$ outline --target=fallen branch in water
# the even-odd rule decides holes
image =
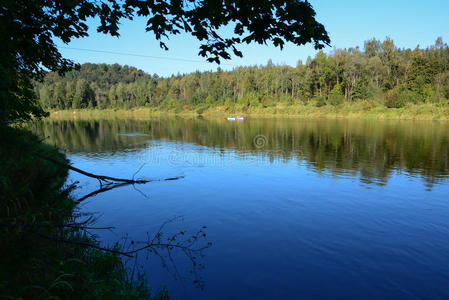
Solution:
[[[117,188],[122,186],[126,186],[130,184],[131,183],[121,183],[117,184],[108,185],[105,187],[101,187],[101,188],[90,193],[84,196],[77,200],[76,199],[76,203],[79,203],[83,201],[100,193],[101,193]]]
[[[169,181],[178,180],[184,178],[184,176],[171,177],[169,178],[154,180],[142,180],[144,179],[135,180],[134,177],[138,171],[139,172],[142,167],[133,175],[133,179],[126,179],[118,178],[102,175],[98,175],[87,172],[80,169],[67,164],[61,162],[50,157],[37,153],[35,153],[36,156],[42,159],[52,162],[61,166],[66,167],[71,170],[92,178],[94,178],[100,181],[100,185],[102,186],[102,182],[108,182],[109,185],[113,182],[121,182],[121,184],[115,184],[104,188],[102,187],[98,190],[91,193],[85,196],[78,200],[78,202],[102,192],[104,192],[120,186],[131,184],[144,184],[149,182],[158,181]]]
[[[35,153],[36,156],[42,159],[49,161],[67,168],[71,170],[92,178],[98,179],[100,181],[111,182],[121,182],[131,184],[142,184],[147,183],[150,181],[148,180],[142,180],[126,179],[118,178],[102,175],[96,175],[82,170],[67,164],[61,162],[50,157],[37,153]]]
[[[114,184],[110,183],[109,184],[104,186],[104,188],[101,184],[101,188],[90,193],[76,200],[76,203],[79,203],[89,198],[101,193],[117,188],[125,186],[131,185],[131,183],[124,182],[122,183],[118,183]],[[148,180],[148,182],[159,181],[169,181],[178,180],[182,178],[184,178],[184,176],[177,176],[179,177],[174,177],[157,180]],[[148,198],[145,194],[143,195],[147,198]],[[137,190],[141,193],[143,193],[141,191]]]

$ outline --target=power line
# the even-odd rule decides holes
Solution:
[[[138,57],[156,59],[187,62],[196,63],[202,63],[204,64],[208,62],[198,60],[194,60],[181,58],[170,57],[166,57],[147,55],[131,53],[118,52],[114,51],[100,50],[92,49],[80,48],[66,47],[63,46],[58,48],[64,49],[82,51],[92,52],[97,53],[104,53],[109,54],[120,55]],[[231,66],[236,67],[237,65],[222,63],[221,65]]]

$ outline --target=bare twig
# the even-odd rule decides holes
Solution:
[[[145,246],[129,251],[123,253],[130,254],[131,254],[139,252],[146,249],[153,248],[157,247],[166,248],[170,250],[174,248],[177,248],[185,251],[194,252],[198,252],[205,249],[209,247],[207,245],[200,248],[195,249],[191,249],[187,246],[184,246],[180,244],[162,243],[149,243],[151,244],[146,244]]]
[[[134,189],[144,196],[146,198],[148,198],[148,196],[140,190],[136,188],[135,184],[125,182],[121,183],[114,184],[110,183],[104,187],[100,180],[100,189],[94,191],[82,197],[75,202],[79,203],[83,201],[100,193],[101,193],[117,188],[133,184]],[[159,181],[169,181],[178,180],[184,178],[184,176],[177,176],[179,177],[174,177],[157,180],[148,180],[148,182]]]
[[[144,198],[149,199],[148,195],[147,195],[139,189],[134,185],[133,186],[134,190],[135,190],[141,194]]]
[[[141,170],[145,165],[146,164],[142,164],[137,171],[133,174],[132,178],[134,181],[134,178]]]
[[[184,178],[184,176],[178,176],[176,177],[166,178],[161,181],[167,181],[178,180]]]

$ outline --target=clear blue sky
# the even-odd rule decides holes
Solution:
[[[364,41],[373,37],[383,40],[386,36],[390,36],[400,48],[414,48],[419,44],[422,48],[432,45],[438,36],[442,36],[444,41],[449,43],[449,0],[380,0],[376,1],[360,0],[309,0],[317,13],[317,18],[326,28],[331,39],[331,47],[326,48],[325,52],[330,52],[332,47],[343,48],[353,47],[357,45],[362,46]],[[201,57],[197,56],[199,43],[193,38],[187,35],[180,35],[171,37],[167,44],[171,50],[167,51],[160,49],[152,34],[145,32],[145,19],[137,19],[136,20],[123,22],[120,28],[120,37],[116,38],[96,33],[95,27],[91,25],[89,37],[72,41],[69,45],[57,43],[64,57],[72,59],[77,62],[110,63],[125,64],[139,68],[149,73],[156,73],[162,76],[168,76],[172,74],[192,72],[198,70],[215,70],[218,65],[208,63]],[[243,58],[234,57],[229,61],[223,61],[221,68],[226,69],[231,69],[236,66],[265,64],[271,58],[274,63],[281,64],[296,65],[298,60],[306,61],[308,55],[313,56],[316,52],[311,45],[302,46],[288,45],[281,51],[271,45],[242,45]],[[147,58],[67,49],[66,47],[109,51],[161,57],[162,58]],[[171,58],[182,59],[184,60],[171,60]]]

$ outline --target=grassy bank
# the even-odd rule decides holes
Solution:
[[[312,118],[355,118],[378,119],[417,120],[439,120],[444,121],[449,120],[449,107],[446,103],[424,104],[410,104],[401,108],[389,108],[380,103],[366,102],[358,102],[350,104],[344,104],[336,106],[328,105],[321,106],[300,104],[292,105],[277,104],[269,107],[248,107],[240,105],[229,105],[209,107],[207,106],[189,106],[146,108],[116,109],[90,109],[68,110],[52,111],[50,117],[56,119],[117,118],[128,118],[145,119],[149,117],[168,115],[193,116],[216,117],[224,117],[230,115],[241,115],[253,117],[278,117],[287,118],[291,117]]]
[[[52,147],[44,144],[35,136],[26,130],[0,125],[0,135],[2,142],[0,146],[0,239],[2,243],[0,250],[0,299],[152,299],[148,288],[142,281],[133,281],[119,255],[59,241],[55,238],[96,243],[94,239],[78,228],[67,227],[64,225],[73,223],[76,206],[70,195],[70,188],[65,187],[67,168],[38,158],[34,153],[40,153],[63,162],[69,163],[65,156]],[[166,299],[166,294],[155,295],[156,299]]]

